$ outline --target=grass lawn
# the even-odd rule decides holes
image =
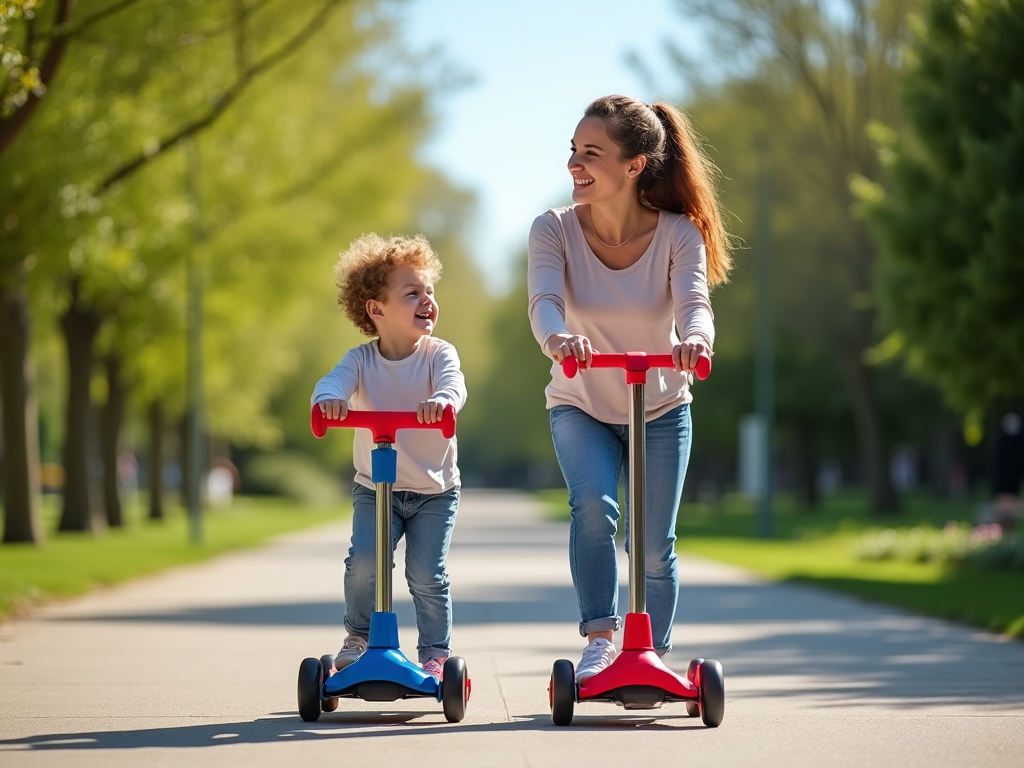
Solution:
[[[42,510],[48,539],[42,547],[27,545],[0,545],[0,619],[14,615],[46,600],[77,595],[99,586],[111,585],[172,566],[203,560],[225,551],[257,545],[273,535],[340,519],[351,509],[348,502],[330,507],[307,507],[287,499],[268,497],[237,497],[229,508],[204,511],[202,544],[190,544],[187,515],[180,507],[169,506],[167,519],[160,523],[145,520],[144,499],[136,499],[126,504],[127,525],[123,528],[106,530],[98,534],[54,533],[59,515],[60,497],[46,496]]]
[[[799,509],[792,500],[782,496],[773,510],[773,538],[766,540],[757,538],[757,513],[753,503],[738,497],[725,497],[719,504],[683,504],[677,525],[678,551],[738,565],[773,579],[796,581],[848,593],[870,600],[896,605],[919,613],[954,620],[1024,639],[1024,572],[945,567],[935,563],[860,560],[854,553],[865,532],[885,528],[909,528],[926,523],[940,528],[949,520],[973,522],[975,502],[939,502],[922,495],[907,496],[900,515],[882,518],[871,516],[862,495],[844,494],[830,498],[815,513]],[[560,489],[540,493],[555,517],[568,518],[566,492]]]

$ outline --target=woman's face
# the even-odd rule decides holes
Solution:
[[[636,177],[645,165],[646,158],[642,156],[631,159],[622,159],[620,147],[609,137],[604,118],[585,117],[578,124],[571,143],[571,154],[568,164],[568,169],[573,178],[574,186],[572,197],[575,203],[594,203],[611,199],[621,194],[635,194]]]

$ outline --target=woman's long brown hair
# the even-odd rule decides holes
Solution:
[[[593,101],[585,111],[585,117],[597,117],[606,121],[609,135],[619,147],[623,158],[631,159],[642,154],[646,156],[647,163],[638,180],[638,193],[642,202],[651,207],[685,215],[692,220],[701,232],[706,249],[708,285],[712,287],[727,281],[732,264],[731,253],[732,241],[723,224],[715,182],[719,170],[704,152],[700,141],[685,115],[670,105],[662,103],[649,105],[626,96],[608,96]]]

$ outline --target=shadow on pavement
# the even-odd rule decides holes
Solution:
[[[1024,654],[1019,643],[998,641],[985,633],[919,617],[893,609],[799,585],[758,583],[750,584],[700,584],[682,588],[673,637],[675,649],[666,661],[682,671],[692,655],[721,660],[728,679],[746,678],[747,697],[764,696],[757,678],[791,678],[782,687],[766,682],[775,697],[814,696],[822,707],[853,707],[887,700],[913,707],[949,703],[1024,707]],[[578,618],[575,592],[570,586],[504,587],[488,590],[489,599],[455,599],[455,627],[491,624],[565,624],[567,643],[572,643]],[[165,612],[92,615],[62,621],[156,622],[267,626],[339,626],[344,614],[343,602],[306,602],[188,608]],[[408,601],[394,604],[401,626],[415,627],[412,606]],[[573,652],[562,650],[527,673],[547,678],[553,658]],[[701,642],[693,642],[688,626],[700,632]],[[972,663],[984,652],[985,664]],[[623,593],[619,606],[629,604]]]
[[[156,748],[206,748],[242,744],[263,744],[302,741],[386,738],[413,736],[539,730],[557,730],[547,715],[519,717],[510,722],[475,724],[471,723],[455,724],[447,723],[440,712],[395,712],[347,712],[324,713],[316,723],[303,723],[295,712],[241,722],[191,725],[176,727],[52,734],[0,740],[0,753],[13,750],[54,751],[106,750]],[[577,716],[569,728],[608,727],[636,729],[706,730],[701,724],[669,725],[664,721],[675,718],[641,716],[597,717]]]

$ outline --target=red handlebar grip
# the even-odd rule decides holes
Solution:
[[[398,429],[438,429],[447,440],[454,437],[456,429],[456,414],[454,406],[448,404],[443,408],[441,421],[431,424],[419,423],[416,411],[349,411],[344,419],[331,419],[325,416],[318,403],[313,405],[311,413],[311,430],[316,437],[323,438],[328,428],[366,428],[371,430],[374,442],[395,442],[395,435]]]
[[[701,354],[698,359],[694,372],[698,380],[706,380],[710,374],[712,365],[710,356],[705,354]]]
[[[615,354],[594,352],[591,367],[620,367],[627,370],[645,370],[658,367],[673,367],[670,355],[661,355],[638,353]],[[711,371],[711,358],[706,354],[701,354],[694,370],[696,377],[700,380],[707,379]],[[566,377],[571,379],[577,374],[579,367],[577,360],[574,356],[567,356],[561,363],[562,370]]]

